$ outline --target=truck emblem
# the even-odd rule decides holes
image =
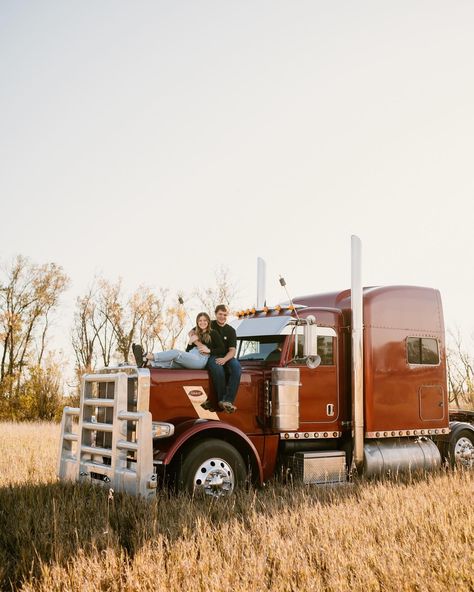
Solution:
[[[199,389],[195,389],[190,391],[186,394],[191,397],[198,397],[202,396],[202,391],[198,390]]]
[[[183,386],[183,390],[184,389],[188,398],[195,410],[197,414],[200,419],[207,419],[220,420],[216,412],[212,412],[208,410],[202,409],[201,404],[207,399],[207,395],[202,386]]]

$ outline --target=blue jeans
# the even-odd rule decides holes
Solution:
[[[217,393],[218,402],[226,402],[233,403],[236,397],[240,382],[241,372],[241,367],[239,362],[236,358],[232,358],[223,366],[217,365],[215,356],[210,356],[207,365],[214,387]],[[226,380],[226,374],[228,374],[228,380]]]
[[[162,352],[154,353],[154,360],[149,364],[155,368],[177,368],[200,369],[204,369],[209,358],[209,355],[200,353],[198,349],[195,347],[188,352],[175,349]]]

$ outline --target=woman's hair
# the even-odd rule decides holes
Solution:
[[[196,326],[195,331],[198,338],[202,343],[208,343],[211,341],[211,337],[210,333],[211,329],[211,320],[209,315],[205,312],[200,312],[196,318]],[[200,329],[198,322],[201,317],[205,317],[207,321],[208,325],[206,330],[204,331]]]

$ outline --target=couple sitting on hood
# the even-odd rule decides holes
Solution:
[[[147,366],[158,368],[173,368],[208,369],[217,394],[219,408],[229,413],[233,413],[236,409],[234,402],[240,382],[241,369],[240,364],[235,357],[236,351],[236,331],[227,323],[228,309],[226,305],[220,304],[215,309],[216,320],[212,321],[207,313],[202,312],[197,315],[196,325],[189,333],[189,342],[185,352],[175,349],[163,352],[144,354],[142,347],[134,344],[132,348],[138,367]],[[212,403],[208,400],[201,404],[204,409],[212,410]]]

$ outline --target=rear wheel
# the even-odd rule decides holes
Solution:
[[[209,439],[199,442],[182,454],[177,470],[176,481],[178,488],[193,493],[219,497],[231,495],[236,487],[244,483],[247,475],[246,467],[241,455],[233,446],[226,442],[216,439]]]
[[[463,429],[453,433],[448,446],[448,456],[450,465],[465,468],[474,468],[474,432],[468,429]]]

